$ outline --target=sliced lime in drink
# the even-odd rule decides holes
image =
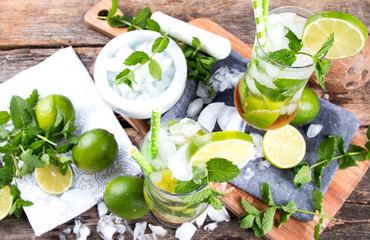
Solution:
[[[0,220],[1,220],[6,217],[9,213],[11,209],[12,205],[12,202],[13,198],[10,192],[10,187],[7,185],[0,189]]]
[[[192,166],[199,165],[197,164],[205,163],[213,158],[225,158],[235,164],[241,163],[250,157],[251,154],[253,153],[254,147],[253,141],[251,136],[245,133],[236,131],[225,131],[221,132],[215,132],[207,134],[197,138],[190,143],[187,150],[188,158],[191,162]]]
[[[326,41],[330,34],[334,32],[334,42],[326,56],[328,59],[341,59],[350,57],[357,54],[364,46],[368,36],[368,33],[366,27],[362,22],[352,15],[344,12],[329,11],[317,13],[308,18],[305,24],[302,37],[303,44],[313,55],[321,48],[322,44]]]

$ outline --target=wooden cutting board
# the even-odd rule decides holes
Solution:
[[[366,172],[370,165],[370,161],[358,162],[359,167],[354,167],[344,170],[337,170],[327,191],[324,196],[323,203],[324,209],[327,215],[334,217]],[[266,236],[267,238],[274,239],[297,240],[295,239],[313,239],[315,225],[319,222],[316,216],[312,221],[305,223],[292,218],[280,228],[274,227]],[[217,182],[214,186],[216,190],[223,192],[226,197],[222,199],[225,206],[234,214],[239,217],[246,213],[241,206],[241,198],[243,197],[250,203],[260,209],[268,207],[263,202],[256,198],[228,183],[219,184]],[[110,8],[111,4],[111,0],[102,0],[85,14],[85,20],[86,24],[100,32],[110,37],[114,37],[120,34],[127,32],[126,28],[113,28],[108,25],[106,21],[97,19],[98,14],[105,14]],[[189,21],[189,23],[206,30],[226,38],[230,40],[232,48],[246,58],[250,59],[252,51],[252,47],[246,44],[236,37],[215,23],[205,18],[200,18]],[[135,119],[125,118],[130,124],[142,134],[145,134],[149,128],[145,121]],[[365,136],[358,130],[351,143],[357,145],[364,146],[367,140]],[[325,219],[321,232],[327,227],[330,221]],[[116,14],[123,14],[118,10]]]

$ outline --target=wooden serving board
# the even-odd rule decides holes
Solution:
[[[323,201],[324,210],[327,215],[334,217],[366,172],[370,164],[370,160],[358,163],[359,167],[354,167],[344,170],[338,169],[325,195]],[[305,239],[309,240],[314,238],[314,228],[318,221],[318,216],[311,221],[306,223],[299,221],[294,218],[290,218],[288,222],[282,225],[279,229],[275,227],[264,237],[271,239],[283,239],[288,240]],[[262,210],[267,207],[263,202],[256,198],[228,183],[221,184],[217,183],[213,185],[217,191],[223,192],[226,198],[222,198],[224,205],[234,214],[239,217],[246,213],[241,206],[241,198],[243,197],[250,203]],[[189,23],[206,30],[226,38],[231,42],[232,49],[238,52],[243,56],[250,59],[252,51],[252,47],[246,44],[236,37],[215,23],[205,18],[198,18],[190,21]],[[97,19],[96,16],[103,10],[109,10],[111,6],[111,0],[102,0],[86,13],[85,18],[86,24],[107,36],[114,37],[128,31],[124,28],[113,28],[108,25],[106,21]],[[132,126],[142,134],[145,134],[149,128],[145,121],[135,119],[125,118]],[[351,143],[357,145],[364,146],[367,140],[362,132],[358,129]],[[325,219],[321,232],[327,227],[330,221]],[[118,10],[116,14],[123,14]]]

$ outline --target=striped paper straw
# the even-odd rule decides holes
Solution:
[[[154,170],[153,166],[146,161],[146,160],[137,148],[136,146],[132,146],[129,152],[132,158],[140,165],[143,170],[145,175],[148,176],[151,172],[155,171]]]
[[[260,42],[261,46],[264,46],[266,43],[266,35],[264,19],[262,3],[262,0],[253,0],[253,7],[256,25],[257,37]]]
[[[151,120],[151,130],[150,128],[151,134],[151,144],[150,148],[151,154],[152,159],[155,159],[157,155],[158,151],[159,134],[160,124],[161,113],[159,107],[154,107],[152,111]]]
[[[262,0],[262,4],[263,14],[264,20],[265,32],[267,32],[267,22],[268,14],[269,0]]]

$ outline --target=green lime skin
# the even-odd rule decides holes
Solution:
[[[38,123],[39,127],[46,131],[46,130],[55,125],[57,118],[58,114],[62,115],[64,123],[65,124],[73,117],[75,117],[75,111],[71,102],[66,96],[60,95],[52,94],[54,95],[49,95],[41,99],[38,103],[35,110],[36,119]]]
[[[86,172],[91,173],[102,171],[108,167],[113,163],[116,158],[118,154],[118,146],[113,134],[104,129],[96,128],[97,129],[92,129],[85,132],[80,136],[78,140],[78,144],[72,148],[72,158],[76,166],[82,170]]]
[[[319,113],[320,107],[319,101],[317,96],[315,92],[308,87],[305,87],[302,93],[302,94],[297,114],[294,118],[290,123],[291,125],[295,125],[296,126],[306,124],[312,121],[317,115]]]
[[[140,218],[144,216],[148,213],[149,209],[145,201],[143,192],[143,188],[144,180],[136,176],[122,176],[114,179],[108,184],[105,190],[104,195],[104,201],[107,207],[111,212],[120,217],[126,219],[136,219]]]

